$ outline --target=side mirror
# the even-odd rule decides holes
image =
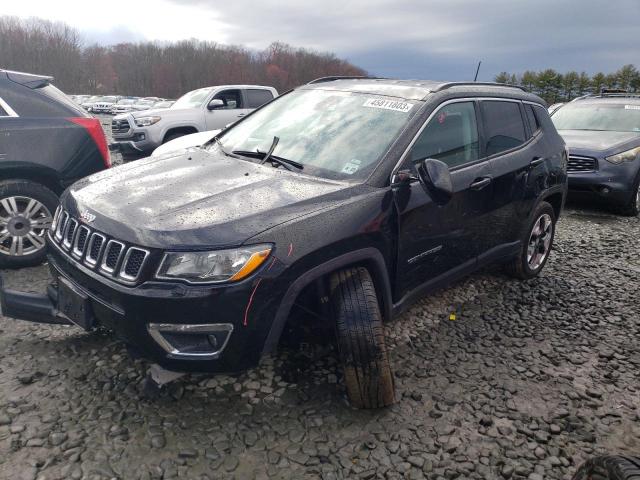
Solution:
[[[422,186],[429,195],[431,195],[436,202],[442,204],[447,203],[453,195],[453,185],[449,167],[443,162],[439,160],[428,158],[416,164],[416,169]]]
[[[212,99],[209,103],[207,107],[208,110],[212,110],[224,108],[225,105],[223,100],[219,99]]]

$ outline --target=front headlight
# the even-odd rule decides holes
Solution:
[[[138,127],[140,127],[149,126],[154,124],[161,120],[161,116],[145,116],[147,117],[143,117],[135,118],[135,122]]]
[[[612,156],[606,157],[605,156],[606,160],[614,164],[620,164],[624,162],[629,162],[633,161],[640,156],[640,146],[632,149]]]
[[[181,279],[191,283],[213,283],[238,281],[244,279],[257,269],[269,256],[272,246],[267,244],[262,244],[234,249],[199,252],[166,252],[155,277],[162,279]]]

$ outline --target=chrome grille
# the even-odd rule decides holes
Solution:
[[[127,133],[130,129],[130,125],[127,119],[121,119],[117,120],[113,120],[112,123],[112,127],[111,129],[112,133],[120,134],[121,133]]]
[[[118,240],[110,238],[73,218],[65,211],[61,209],[55,215],[55,222],[50,234],[50,239],[68,255],[79,263],[82,262],[85,266],[96,270],[103,275],[125,283],[131,283],[138,280],[149,255],[150,251],[134,246],[128,246]]]
[[[596,170],[597,162],[596,158],[571,155],[570,154],[567,166],[567,172],[592,172]]]

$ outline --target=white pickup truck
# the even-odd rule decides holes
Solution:
[[[112,123],[112,135],[115,142],[110,145],[111,151],[120,151],[125,159],[139,158],[148,155],[158,146],[181,136],[193,133],[219,129],[237,121],[255,109],[270,101],[278,95],[277,91],[271,87],[251,85],[227,85],[202,88],[187,93],[178,99],[170,108],[127,113],[114,116]]]

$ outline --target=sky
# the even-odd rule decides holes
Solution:
[[[490,81],[500,71],[520,73],[528,69],[554,68],[559,71],[613,72],[623,65],[631,63],[640,68],[640,0],[325,0],[321,2],[286,0],[130,0],[125,8],[115,8],[120,2],[98,2],[94,0],[31,0],[27,2],[0,1],[0,15],[33,16],[64,22],[80,30],[85,43],[115,44],[120,42],[149,40],[172,41],[193,38],[262,49],[277,40],[294,46],[332,52],[363,68],[372,75],[440,80],[472,80],[478,61],[483,60],[478,80]]]

